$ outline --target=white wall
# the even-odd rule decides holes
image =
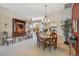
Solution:
[[[7,31],[10,37],[11,35],[12,37],[12,18],[16,18],[24,20],[28,20],[30,18],[25,18],[21,16],[23,15],[20,15],[20,14],[13,11],[11,11],[5,8],[0,7],[0,32],[5,31]],[[5,24],[7,24],[7,27],[5,27]]]
[[[9,34],[9,36],[12,36],[12,18],[17,18],[27,20],[29,19],[23,17],[23,16],[16,12],[8,10],[8,9],[0,7],[0,32],[5,31],[7,31]],[[57,12],[53,14],[50,16],[48,17],[50,18],[52,23],[55,21],[55,22],[58,26],[58,34],[59,32],[62,36],[63,31],[62,33],[61,27],[60,27],[62,23],[61,24],[61,20],[65,20],[67,18],[71,18],[71,14],[72,14],[71,8],[67,8],[69,9],[65,9],[59,12]],[[6,22],[8,24],[6,28],[5,26]]]

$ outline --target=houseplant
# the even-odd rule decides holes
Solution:
[[[68,19],[64,20],[64,22],[61,26],[63,31],[64,37],[65,35],[65,39],[64,43],[69,44],[67,42],[67,38],[68,38],[70,31],[71,33],[71,28],[72,24],[71,23],[71,19],[67,18]]]

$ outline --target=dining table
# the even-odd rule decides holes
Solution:
[[[49,33],[39,33],[39,37],[43,40],[44,40],[44,42],[49,39],[51,39],[50,36],[51,32]],[[57,47],[57,39],[55,39],[55,44]],[[56,32],[56,34],[57,34],[57,33]]]
[[[43,33],[39,33],[39,36],[40,38],[46,40],[44,39],[50,38],[50,34],[52,33],[45,33],[41,32]]]
[[[40,38],[45,40],[46,38],[50,38],[50,35],[49,35],[45,33],[39,33],[39,36]]]

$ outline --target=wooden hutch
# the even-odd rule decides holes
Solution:
[[[74,3],[72,9],[72,33],[77,37],[76,44],[74,46],[76,53],[77,56],[79,56],[79,3]]]

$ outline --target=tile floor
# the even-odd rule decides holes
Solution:
[[[36,39],[36,35],[37,34],[33,33],[33,38],[28,40],[27,38],[27,40],[23,40],[19,42],[17,42],[13,44],[12,44],[7,47],[7,45],[1,46],[0,47],[0,56],[69,56],[70,54],[69,55],[69,50],[68,46],[64,44],[62,37],[59,35],[58,36],[58,46],[57,50],[54,50],[52,47],[51,52],[50,52],[47,47],[45,51],[44,52],[42,45],[39,49],[37,46],[36,41],[37,37]],[[74,50],[72,48],[72,52],[71,55],[74,56],[75,54]]]

